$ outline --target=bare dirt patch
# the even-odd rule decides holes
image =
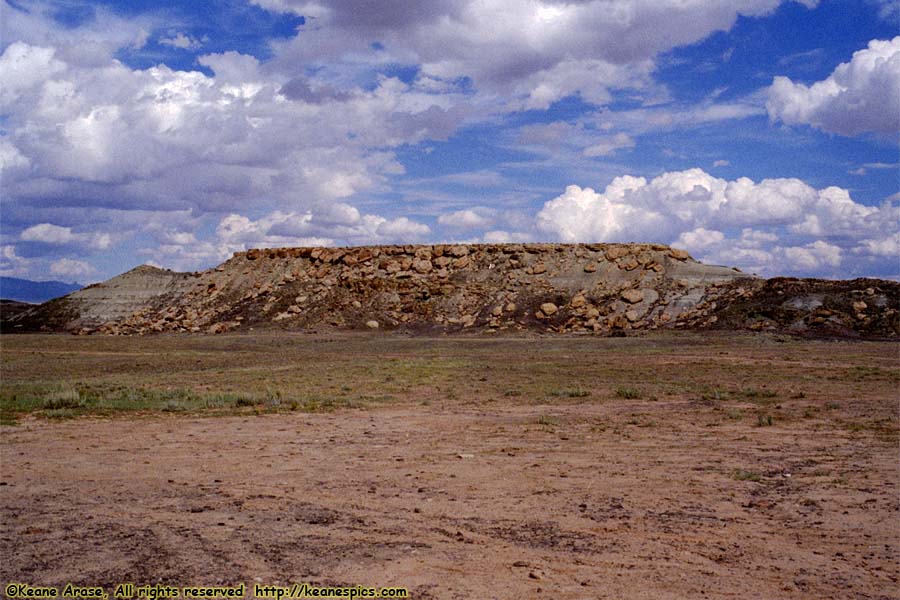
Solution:
[[[241,582],[406,586],[416,598],[520,598],[542,593],[570,598],[645,597],[897,598],[900,545],[896,344],[800,341],[772,337],[673,335],[631,339],[409,339],[379,336],[316,337],[283,335],[137,339],[18,336],[3,338],[2,400],[11,425],[2,427],[0,580],[50,584],[169,583],[179,585]],[[177,389],[201,398],[227,393],[254,393],[277,389],[279,403],[205,408],[199,404],[175,412],[148,405],[136,411],[104,407],[104,394],[118,388],[160,393]],[[87,385],[95,394],[63,416],[41,404],[42,394]],[[330,407],[291,408],[290,399],[312,396],[336,400]]]

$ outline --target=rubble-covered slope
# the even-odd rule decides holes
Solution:
[[[0,299],[0,319],[11,317],[17,314],[22,313],[34,307],[34,305],[29,303],[7,299]]]
[[[215,269],[186,275],[145,266],[4,320],[3,331],[66,330],[81,333],[141,334],[167,331],[212,333],[266,327],[302,330],[353,329],[400,329],[418,332],[470,330],[503,331],[527,329],[552,332],[587,332],[610,334],[654,328],[747,328],[844,335],[895,336],[898,330],[898,283],[877,280],[834,282],[811,280],[761,280],[734,269],[697,263],[683,251],[652,244],[507,244],[499,245],[453,245],[259,249],[238,253]]]

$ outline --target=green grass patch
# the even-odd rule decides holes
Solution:
[[[743,419],[744,415],[743,411],[739,409],[732,409],[725,412],[725,418],[731,420],[735,421],[739,421]]]
[[[0,426],[18,426],[19,422],[16,414],[8,411],[0,411]]]
[[[852,421],[840,419],[836,420],[838,426],[847,431],[854,433],[870,433],[885,441],[895,441],[900,438],[900,425],[894,420],[887,418],[879,419],[864,419]]]
[[[875,366],[857,365],[846,369],[846,377],[850,380],[858,381],[875,380],[893,380],[900,381],[900,373],[896,370],[888,370]]]
[[[739,392],[740,395],[749,400],[764,400],[774,398],[778,395],[776,391],[767,389],[751,388],[745,388]]]
[[[585,388],[579,387],[574,388],[567,388],[554,390],[550,392],[550,395],[555,397],[572,398],[581,398],[590,396],[591,392]]]
[[[730,396],[729,392],[723,390],[717,389],[713,389],[712,391],[701,394],[701,399],[705,401],[714,401],[716,402],[729,400]]]
[[[758,473],[753,471],[737,469],[732,475],[733,479],[737,481],[746,481],[759,482],[762,480],[762,476]]]
[[[45,418],[61,420],[74,418],[82,414],[80,411],[70,408],[58,408],[56,409],[49,409],[42,414]]]
[[[757,427],[761,427],[772,426],[774,422],[772,415],[761,414],[757,414],[757,418],[756,425]]]
[[[66,388],[48,394],[43,401],[41,407],[46,410],[76,409],[83,408],[87,405],[87,398],[80,393],[77,389],[71,388]]]
[[[292,395],[275,388],[256,393],[238,392],[198,392],[187,388],[160,389],[104,384],[77,383],[69,385],[22,384],[4,387],[0,394],[1,424],[15,424],[21,416],[32,413],[45,418],[64,419],[87,415],[107,415],[137,411],[182,413],[205,412],[212,414],[233,414],[252,409],[256,412],[304,411],[309,412],[320,412],[364,406],[368,401],[385,401],[392,396],[362,396],[355,398],[336,397],[332,394],[314,394]]]

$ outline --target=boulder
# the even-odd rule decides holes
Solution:
[[[627,302],[631,304],[635,304],[644,301],[644,291],[637,289],[629,289],[621,292],[621,298]]]
[[[608,249],[607,249],[604,255],[608,261],[614,261],[620,258],[628,255],[630,251],[627,247],[621,246],[614,246]]]
[[[547,302],[540,305],[540,310],[543,314],[547,316],[551,316],[557,313],[559,309],[553,302]]]
[[[415,259],[412,265],[413,270],[420,274],[430,273],[433,269],[433,266],[430,259],[419,258],[421,259]]]
[[[640,266],[640,262],[634,257],[631,257],[626,260],[618,262],[618,267],[627,271],[632,271]]]
[[[616,315],[616,316],[608,318],[608,326],[612,329],[624,329],[628,323],[627,318],[622,315]]]
[[[456,269],[464,269],[469,267],[471,261],[468,256],[462,256],[453,261],[452,267]]]
[[[368,248],[363,248],[358,251],[356,255],[356,259],[358,263],[363,263],[367,262],[371,260],[376,256],[376,252],[372,249]]]

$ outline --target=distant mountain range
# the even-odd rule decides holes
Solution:
[[[83,287],[80,283],[67,283],[59,281],[35,281],[5,276],[0,278],[0,298],[38,304],[54,298],[66,295]]]

